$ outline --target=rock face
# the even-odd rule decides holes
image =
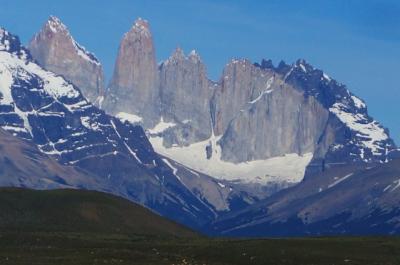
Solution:
[[[161,154],[189,167],[217,178],[233,180],[245,183],[256,183],[274,186],[278,189],[300,182],[306,174],[325,170],[330,164],[387,162],[396,148],[386,129],[368,115],[365,103],[354,95],[344,86],[302,60],[290,65],[281,62],[276,68],[270,60],[264,60],[259,64],[254,64],[247,60],[233,60],[225,66],[222,76],[218,82],[213,82],[207,79],[205,67],[197,53],[193,52],[186,56],[181,49],[177,49],[169,59],[158,66],[158,79],[154,73],[154,50],[147,23],[141,28],[139,23],[134,24],[133,30],[136,42],[133,49],[120,49],[120,55],[124,50],[134,51],[135,56],[128,54],[117,60],[114,76],[121,77],[121,83],[127,84],[138,76],[134,73],[142,72],[143,83],[127,86],[123,98],[118,86],[111,85],[108,97],[113,103],[104,107],[112,113],[135,114],[141,117],[132,116],[132,121],[143,124],[156,151]],[[126,34],[120,46],[126,47]],[[138,27],[146,33],[138,34]],[[131,73],[125,75],[119,73]]]
[[[108,111],[113,114],[117,114],[123,112],[133,114],[143,118],[143,121],[146,126],[155,126],[154,121],[159,119],[160,108],[157,75],[157,69],[154,46],[148,22],[142,19],[138,19],[129,31],[123,37],[119,49],[111,82],[109,88],[111,92],[107,98],[104,107]]]
[[[216,102],[216,113],[215,132],[223,132],[223,136],[219,142],[222,149],[222,159],[236,163],[269,158],[295,153],[301,155],[314,152],[329,115],[327,110],[315,99],[311,97],[306,98],[301,91],[296,90],[290,85],[285,83],[282,75],[270,70],[264,70],[257,67],[245,60],[241,61],[234,60],[225,69],[220,91],[217,91]],[[229,99],[234,99],[233,104],[229,104]]]
[[[80,88],[85,97],[94,103],[98,103],[104,95],[104,76],[102,67],[98,59],[75,41],[66,27],[58,18],[51,16],[39,33],[34,36],[30,42],[28,47],[33,58],[42,66],[48,70],[54,72],[63,76]]]
[[[211,124],[209,110],[209,99],[211,95],[205,67],[199,55],[193,50],[187,57],[180,48],[176,49],[169,59],[157,66],[155,59],[155,51],[148,22],[139,18],[124,36],[121,42],[109,91],[104,104],[104,109],[108,112],[119,116],[132,117],[134,122],[140,122],[145,128],[150,129],[154,128],[158,125],[170,124],[168,134],[165,138],[165,144],[187,145],[191,143],[209,138],[211,134]],[[159,125],[157,130],[153,130],[154,135],[161,133]]]
[[[108,115],[85,99],[79,89],[60,76],[44,69],[34,62],[28,50],[21,46],[18,38],[0,28],[0,127],[17,137],[22,138],[36,145],[39,151],[54,158],[67,167],[73,167],[81,173],[68,179],[64,179],[65,175],[51,176],[43,181],[51,182],[54,187],[62,186],[95,189],[112,193],[142,204],[165,216],[189,226],[198,228],[215,217],[219,212],[228,211],[234,204],[250,202],[253,198],[241,199],[247,196],[235,194],[233,188],[226,183],[222,184],[211,178],[198,173],[190,169],[179,166],[155,153],[142,128]],[[36,176],[27,176],[10,184],[34,188],[43,188]]]
[[[204,140],[209,138],[211,134],[211,128],[209,100],[211,93],[209,86],[209,82],[206,76],[206,70],[199,55],[193,50],[187,57],[179,47],[169,59],[160,65],[160,91],[161,113],[163,120],[172,122],[176,124],[169,132],[165,140],[171,144],[186,145],[200,140]]]

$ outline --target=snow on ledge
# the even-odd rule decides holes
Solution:
[[[142,122],[143,118],[137,115],[123,112],[119,112],[116,116],[116,118],[117,118],[123,122],[127,121],[128,122],[133,124]]]

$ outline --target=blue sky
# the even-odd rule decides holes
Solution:
[[[67,1],[41,0],[33,1],[15,0],[11,1],[0,0],[0,25],[17,35],[26,43],[51,14],[59,17],[67,25],[77,41],[96,54],[103,63],[107,78],[111,75],[119,43],[123,33],[127,31],[138,16],[148,19],[151,25],[157,53],[158,61],[167,58],[178,45],[188,52],[194,48],[200,53],[212,79],[218,79],[224,65],[232,58],[248,58],[254,61],[259,61],[263,58],[271,58],[276,64],[282,59],[290,63],[302,57],[318,68],[322,69],[334,78],[348,86],[350,90],[367,102],[370,114],[390,129],[392,137],[400,144],[400,31],[400,0],[311,0],[295,1],[275,0],[265,1],[172,0],[130,1],[72,0]]]

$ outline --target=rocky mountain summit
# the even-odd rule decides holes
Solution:
[[[122,112],[133,114],[140,117],[140,121],[144,123],[146,127],[155,125],[160,112],[159,107],[159,98],[157,86],[157,67],[154,46],[148,22],[142,19],[138,19],[127,33],[123,37],[119,49],[112,78],[109,89],[114,92],[107,95],[107,99],[104,104],[104,109],[107,109],[110,113],[115,114]],[[149,101],[153,104],[148,105]]]
[[[33,37],[28,46],[30,52],[36,61],[42,66],[48,70],[62,75],[67,79],[79,87],[86,98],[95,103],[99,103],[104,95],[104,75],[102,67],[95,55],[89,52],[81,45],[76,42],[70,33],[68,29],[57,17],[51,16],[40,31]]]

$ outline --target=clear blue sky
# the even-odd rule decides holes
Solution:
[[[128,30],[137,17],[142,17],[150,21],[159,60],[166,59],[178,44],[188,53],[192,48],[198,50],[207,66],[211,79],[217,79],[227,61],[233,57],[244,57],[258,62],[262,58],[270,58],[276,63],[282,59],[290,63],[299,58],[303,58],[341,82],[347,85],[349,89],[366,101],[369,107],[369,112],[391,130],[392,136],[400,145],[400,0],[311,0],[295,1],[275,0],[243,1],[193,0],[147,1],[121,0],[117,1],[75,0],[64,1],[44,0],[29,1],[17,0],[0,0],[0,25],[17,35],[26,43],[51,14],[58,16],[67,25],[77,41],[97,55],[104,65],[106,76],[110,78],[121,35]]]

